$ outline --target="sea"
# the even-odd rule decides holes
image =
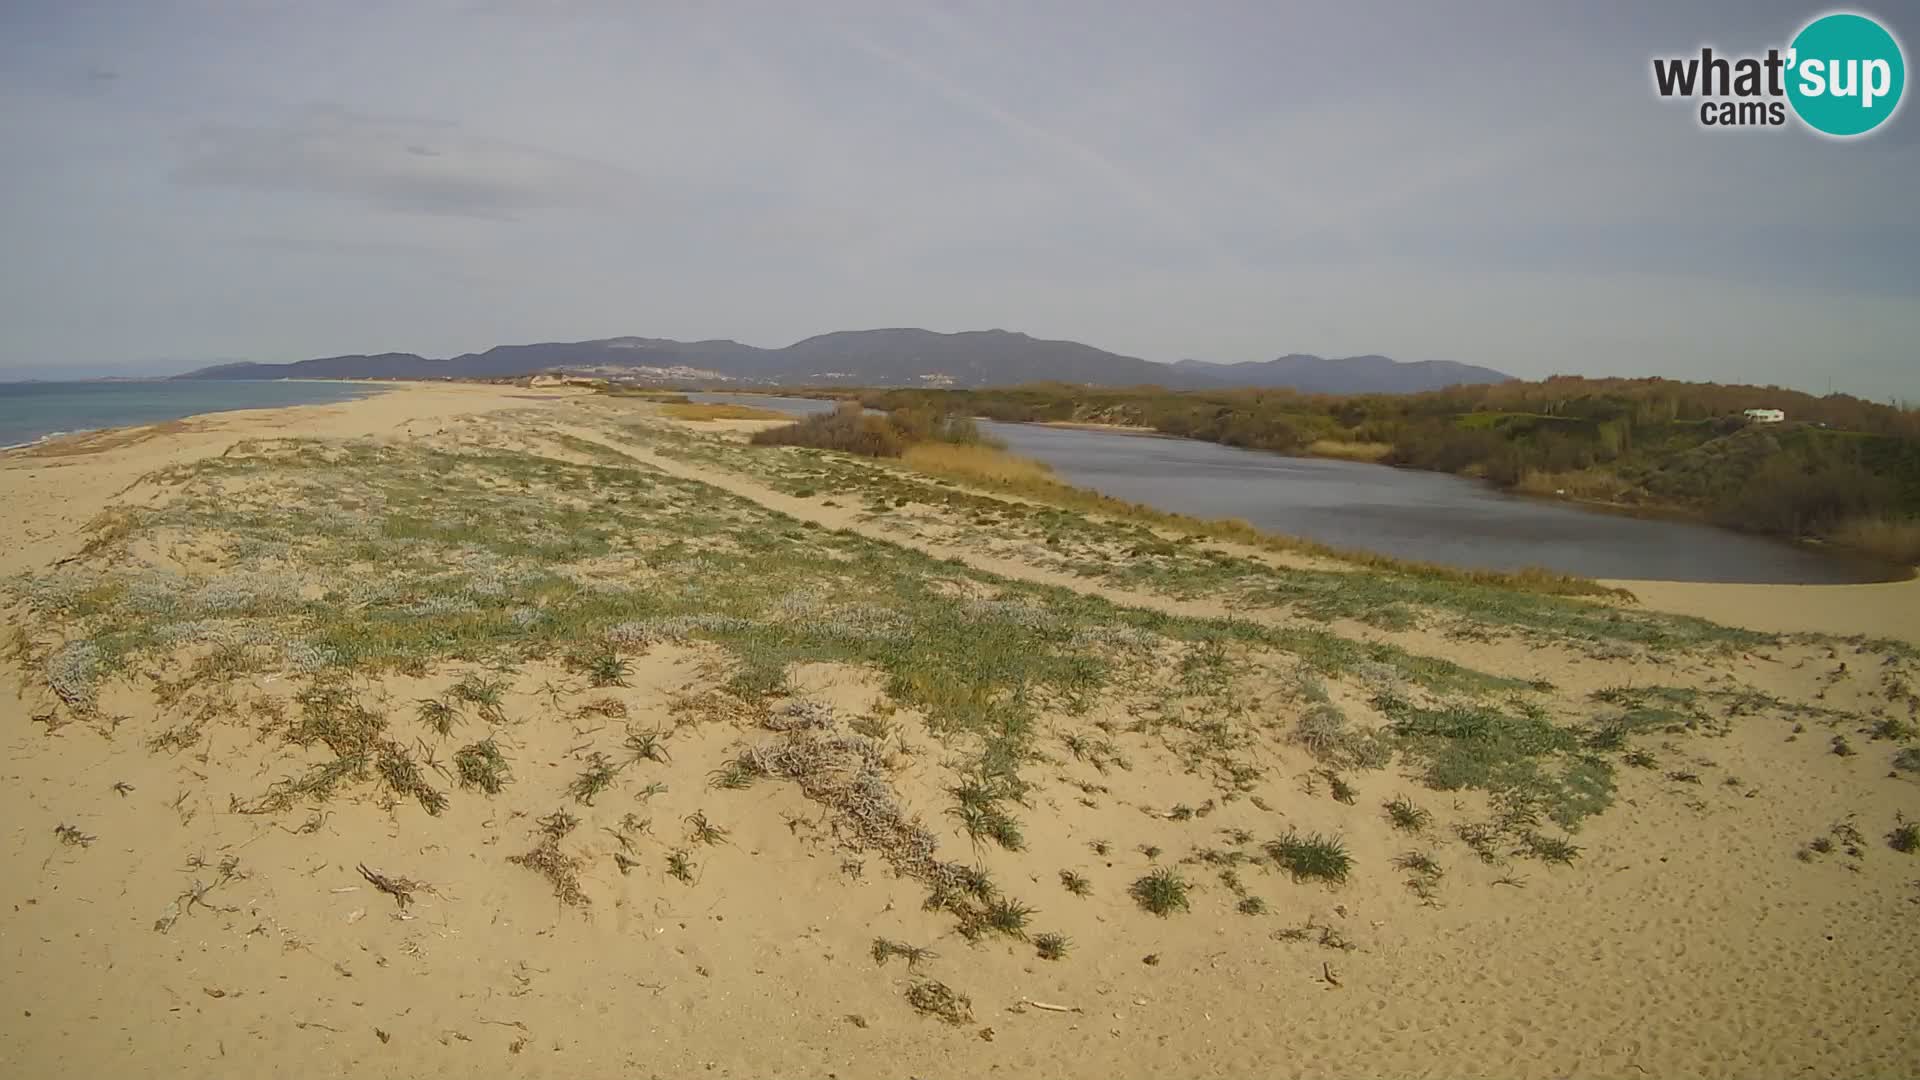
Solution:
[[[379,386],[339,382],[282,380],[107,380],[99,381],[72,381],[0,382],[0,449],[27,445],[49,437],[107,428],[154,424],[203,413],[296,405],[327,404],[358,399],[382,391]]]

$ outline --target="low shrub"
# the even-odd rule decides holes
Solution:
[[[833,412],[812,415],[788,425],[755,433],[750,441],[757,445],[785,445],[844,451],[874,457],[899,457],[910,447],[925,443],[945,443],[963,446],[990,445],[970,418],[950,416],[923,408],[901,408],[883,416],[867,412],[858,402],[841,402]]]

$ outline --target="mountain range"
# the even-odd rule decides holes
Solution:
[[[651,384],[803,385],[981,387],[1048,381],[1114,386],[1155,385],[1178,389],[1243,387],[1288,388],[1317,393],[1410,393],[1453,385],[1503,382],[1513,377],[1484,367],[1441,361],[1403,363],[1376,355],[1332,359],[1293,353],[1270,361],[1217,364],[1188,360],[1165,365],[1071,341],[1048,340],[999,329],[945,334],[910,328],[831,332],[771,350],[727,340],[685,341],[627,336],[579,342],[507,345],[445,359],[430,359],[408,353],[334,356],[281,364],[227,363],[176,376],[185,379],[382,378],[400,379],[491,378],[548,373],[593,375]]]

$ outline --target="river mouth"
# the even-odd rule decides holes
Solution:
[[[1048,464],[1061,481],[1124,500],[1201,518],[1239,518],[1267,531],[1306,538],[1335,547],[1471,569],[1511,571],[1534,567],[1593,578],[1755,584],[1857,584],[1906,579],[1911,573],[1903,567],[1686,521],[1639,517],[1502,492],[1482,482],[1454,475],[1324,458],[1295,457],[1186,439],[1144,437],[1130,433],[982,421],[980,427],[1014,453]],[[811,399],[716,393],[688,395],[698,401],[755,405],[797,415],[828,410],[833,402]]]

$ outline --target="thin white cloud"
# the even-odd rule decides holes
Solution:
[[[910,55],[847,26],[834,24],[834,30],[849,46],[884,63],[953,104],[994,123],[1012,135],[1074,164],[1081,175],[1090,177],[1159,224],[1186,245],[1221,258],[1227,254],[1178,202],[1162,194],[1123,164],[1086,141],[1041,124]]]
[[[373,116],[334,106],[318,106],[296,111],[270,124],[205,126],[186,139],[186,159],[173,175],[180,183],[314,194],[350,200],[391,211],[499,219],[513,218],[529,210],[610,206],[635,185],[636,177],[613,166],[468,133],[456,125],[395,116]]]

